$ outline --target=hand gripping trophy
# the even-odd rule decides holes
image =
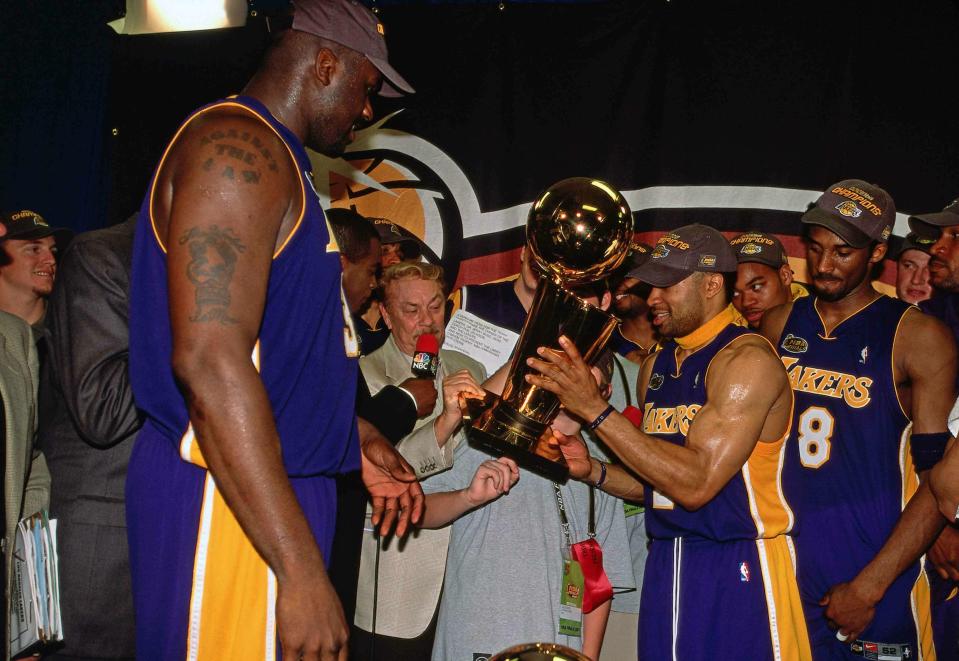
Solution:
[[[468,399],[463,402],[466,434],[471,444],[491,454],[511,456],[521,466],[556,482],[565,482],[569,470],[560,452],[550,444],[549,426],[559,412],[560,405],[556,396],[524,381],[529,369],[525,363],[541,345],[559,350],[558,339],[562,334],[569,338],[590,365],[598,357],[619,321],[616,317],[579,298],[570,289],[595,282],[611,275],[625,261],[633,234],[632,214],[621,194],[604,182],[588,178],[571,178],[560,181],[541,194],[533,204],[526,225],[527,249],[541,275],[534,299],[512,358],[506,384],[501,399],[488,393],[486,399]]]

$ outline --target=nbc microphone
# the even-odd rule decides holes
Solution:
[[[431,379],[435,379],[439,363],[439,348],[438,341],[435,335],[431,333],[427,333],[419,336],[416,343],[411,369],[414,376],[418,378]]]

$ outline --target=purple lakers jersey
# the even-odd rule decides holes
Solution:
[[[688,537],[720,541],[772,538],[791,530],[793,522],[791,510],[782,495],[779,478],[782,455],[785,448],[785,436],[776,443],[757,443],[745,465],[719,492],[711,501],[696,511],[688,511],[647,486],[645,494],[647,528],[650,538],[661,539]],[[656,357],[645,396],[643,431],[671,443],[684,444],[690,427],[698,411],[707,403],[706,376],[711,362],[718,352],[741,337],[751,334],[747,329],[729,324],[712,341],[689,356],[677,367],[676,354],[680,349],[674,340],[668,341]]]
[[[828,630],[818,602],[833,585],[853,579],[881,548],[918,485],[909,450],[910,421],[898,398],[893,367],[893,353],[899,327],[906,315],[919,313],[908,304],[886,296],[881,296],[827,332],[814,296],[795,300],[777,347],[795,394],[794,428],[787,448],[782,487],[796,512],[798,576],[816,659],[849,658],[855,654]],[[928,613],[928,585],[918,562],[898,579],[877,606],[875,619],[862,635],[862,640],[901,646],[916,658],[932,658]]]
[[[135,236],[130,297],[130,369],[135,398],[147,418],[133,448],[126,485],[128,535],[136,619],[137,659],[276,659],[279,655],[275,609],[279,586],[275,575],[246,535],[207,468],[171,369],[172,338],[168,307],[166,246],[152,214],[156,173],[140,212]],[[288,154],[274,154],[276,160],[291,158],[300,174],[299,197],[292,202],[302,211],[292,232],[273,256],[262,323],[250,359],[258,371],[269,398],[291,487],[323,557],[329,557],[336,510],[335,474],[358,467],[359,449],[354,414],[358,348],[341,293],[339,256],[310,179],[308,158],[299,140],[254,99],[239,97],[211,104],[192,114],[170,142],[174,145],[188,123],[216,108],[229,108],[249,113],[282,140]],[[262,154],[265,147],[253,136],[216,130],[206,138],[247,145]]]
[[[200,108],[183,125],[214,108],[243,108],[269,126],[283,140],[300,173],[301,216],[284,244],[274,254],[262,324],[252,357],[269,397],[281,443],[285,466],[290,476],[330,475],[358,468],[359,451],[354,415],[358,351],[350,318],[341,294],[339,255],[312,184],[309,159],[300,141],[254,98],[236,97]],[[193,433],[184,399],[176,386],[171,368],[172,341],[168,307],[166,248],[152,217],[155,177],[142,205],[135,237],[130,296],[130,371],[136,402],[146,416],[146,425],[177,446],[182,459],[204,467]],[[242,142],[242,135],[223,135]],[[251,143],[251,149],[266,149]]]
[[[707,504],[691,512],[647,487],[646,492],[646,523],[651,541],[640,607],[639,658],[647,659],[786,661],[809,661],[811,657],[796,579],[791,540],[792,514],[781,493],[779,475],[787,440],[785,435],[772,443],[757,443],[745,464]],[[709,402],[705,389],[707,373],[714,358],[722,349],[752,333],[734,323],[732,307],[699,329],[719,329],[716,336],[677,365],[678,343],[669,340],[655,359],[645,398],[643,430],[667,443],[683,444],[700,409]]]
[[[827,333],[812,297],[797,300],[783,330],[778,348],[795,394],[794,432],[784,469],[784,490],[797,511],[799,535],[818,539],[825,552],[820,572],[834,582],[850,580],[880,549],[916,486],[905,431],[909,421],[899,402],[894,381],[892,355],[896,332],[910,305],[883,295]],[[841,554],[832,553],[838,547],[845,549]]]

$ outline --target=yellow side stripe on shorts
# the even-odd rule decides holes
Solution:
[[[766,596],[771,638],[775,661],[811,661],[812,657],[790,546],[790,540],[786,535],[768,539],[760,539],[756,541]]]
[[[276,634],[275,611],[276,589],[275,577],[248,539],[218,490],[212,478],[208,473],[204,494],[204,503],[198,537],[189,625],[187,661],[202,661],[208,659],[229,659],[233,661],[274,661],[276,654]]]

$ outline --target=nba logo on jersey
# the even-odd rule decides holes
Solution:
[[[750,571],[749,566],[747,562],[741,562],[739,566],[740,582],[750,582]]]

